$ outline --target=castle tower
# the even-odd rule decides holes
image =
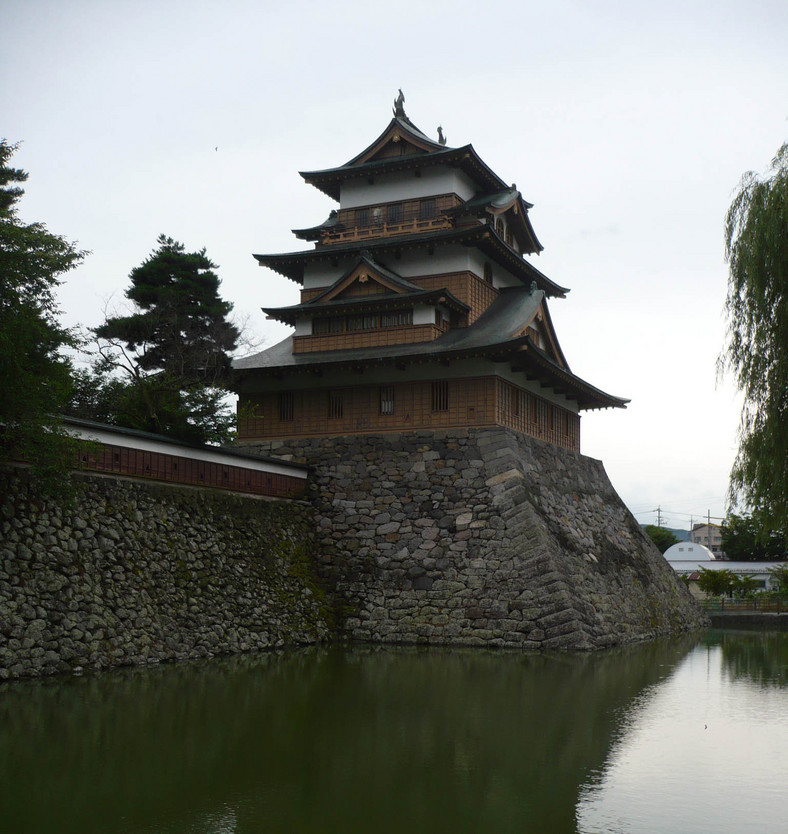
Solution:
[[[423,134],[405,114],[400,93],[390,123],[366,149],[340,167],[301,173],[303,179],[340,204],[321,225],[294,230],[296,237],[315,244],[311,250],[255,256],[260,264],[302,285],[300,304],[263,310],[269,317],[294,327],[294,333],[279,344],[235,362],[234,387],[239,395],[239,439],[244,442],[441,429],[504,426],[568,449],[580,450],[580,411],[625,405],[628,401],[602,392],[572,373],[560,347],[548,310],[548,299],[565,297],[567,292],[535,268],[528,258],[542,249],[531,224],[528,204],[515,185],[507,184],[484,163],[471,145],[448,147],[440,127],[436,141]]]

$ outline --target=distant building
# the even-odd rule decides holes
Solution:
[[[708,561],[715,560],[716,556],[709,548],[704,545],[690,542],[677,542],[668,548],[663,555],[671,564],[692,561]]]
[[[720,525],[704,523],[699,523],[692,526],[690,533],[690,541],[697,544],[705,546],[718,558],[724,558],[725,555],[722,550],[722,542],[721,529]]]
[[[737,575],[751,577],[755,580],[757,588],[761,590],[772,590],[776,583],[770,572],[771,568],[783,564],[779,562],[734,562],[718,559],[706,546],[689,542],[679,542],[666,550],[664,555],[678,576],[686,577],[691,592],[698,598],[704,598],[705,594],[699,588],[697,583],[702,570],[728,570]]]

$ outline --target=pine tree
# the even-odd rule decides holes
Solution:
[[[198,442],[228,442],[235,420],[223,400],[232,354],[240,333],[228,318],[233,306],[219,296],[220,281],[204,250],[188,253],[183,245],[161,234],[156,251],[130,273],[131,285],[124,295],[136,308],[129,315],[110,317],[94,331],[99,341],[100,360],[89,377],[78,379],[78,393],[72,413],[82,416],[95,416],[113,423]],[[113,369],[125,372],[123,380],[111,375]]]

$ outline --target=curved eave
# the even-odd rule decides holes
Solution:
[[[331,369],[354,367],[404,366],[429,362],[447,363],[461,359],[488,358],[497,362],[504,361],[525,344],[527,337],[520,337],[495,344],[442,349],[438,347],[439,339],[422,343],[373,348],[336,350],[298,354],[292,354],[292,335],[270,350],[278,350],[283,361],[260,365],[251,364],[255,357],[233,361],[233,391],[243,390],[243,379],[253,376],[280,377],[294,373],[319,374]]]
[[[486,236],[478,244],[480,250],[504,267],[509,268],[526,282],[536,281],[538,287],[544,291],[549,297],[564,297],[571,290],[556,284],[513,250],[505,242],[497,233],[492,226],[484,226]]]
[[[606,408],[625,408],[630,400],[612,395],[598,389],[572,373],[566,368],[562,368],[543,351],[534,344],[530,337],[526,337],[525,350],[512,357],[512,366],[527,373],[530,368],[536,367],[539,371],[539,376],[549,378],[551,387],[568,398],[576,400],[580,410],[590,410]]]
[[[522,198],[520,192],[513,188],[506,191],[471,200],[466,203],[451,208],[446,213],[459,219],[464,216],[477,218],[504,215],[511,211],[514,224],[513,230],[524,254],[537,254],[545,249],[536,236],[528,212],[533,206]]]
[[[443,148],[435,151],[411,154],[363,163],[315,171],[299,172],[303,179],[333,199],[339,201],[341,184],[347,180],[364,177],[369,177],[396,172],[444,165],[460,168],[485,189],[490,190],[505,190],[509,186],[482,161],[471,144],[457,148]]]
[[[300,316],[314,318],[344,313],[380,311],[410,307],[417,303],[425,304],[439,303],[458,313],[466,313],[471,309],[468,305],[458,299],[450,292],[444,289],[437,290],[423,290],[413,293],[382,294],[328,302],[318,305],[309,302],[282,308],[262,308],[263,312],[270,318],[292,326]]]
[[[415,235],[364,241],[363,246],[354,244],[323,246],[308,251],[267,255],[257,254],[252,255],[260,265],[271,269],[299,284],[303,284],[305,264],[310,262],[335,261],[357,254],[363,249],[376,253],[394,253],[399,250],[457,243],[468,246],[476,246],[490,258],[508,270],[525,284],[536,281],[538,287],[551,297],[564,297],[570,290],[556,284],[508,246],[491,227],[479,225],[472,227],[425,233]]]
[[[291,229],[294,236],[300,239],[311,241],[318,241],[322,233],[330,229],[343,230],[345,225],[338,223],[337,210],[332,210],[328,218],[322,223],[315,226],[301,229]]]
[[[508,339],[493,344],[440,348],[440,339],[429,342],[386,349],[354,349],[327,351],[304,354],[292,354],[292,335],[275,347],[281,357],[281,362],[273,361],[264,366],[238,361],[234,364],[232,389],[237,392],[252,391],[247,385],[247,381],[268,377],[281,378],[294,374],[320,375],[338,369],[392,366],[402,369],[414,364],[437,363],[445,365],[452,361],[468,359],[486,359],[496,363],[509,363],[514,371],[523,373],[526,377],[577,403],[579,410],[584,411],[606,408],[625,408],[629,400],[613,396],[596,388],[577,376],[558,366],[525,336]]]

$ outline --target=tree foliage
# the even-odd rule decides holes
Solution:
[[[726,309],[728,324],[727,341],[717,365],[721,372],[731,371],[744,397],[739,434],[738,453],[731,473],[730,498],[734,506],[739,504],[752,511],[767,529],[788,529],[788,147],[782,146],[772,162],[770,175],[762,179],[751,171],[745,175],[727,215],[725,235],[729,275]]]
[[[78,373],[70,414],[196,442],[228,442],[234,425],[234,417],[223,400],[230,367],[230,354],[237,344],[238,330],[227,317],[233,306],[219,297],[220,281],[204,249],[190,254],[181,243],[163,235],[158,238],[158,248],[130,274],[131,285],[124,295],[135,306],[131,314],[107,318],[94,332],[97,339],[97,358],[90,370]]]
[[[658,548],[660,552],[664,554],[668,548],[679,541],[679,540],[673,533],[666,529],[655,525],[644,525],[644,531]]]
[[[779,530],[769,530],[766,524],[756,516],[742,516],[732,513],[727,516],[720,529],[722,540],[722,549],[729,560],[736,561],[772,561],[783,560],[788,557],[788,548],[785,534]]]
[[[730,594],[735,586],[737,581],[737,576],[731,571],[727,569],[711,569],[701,568],[699,572],[698,585],[699,589],[709,596],[721,596]]]
[[[775,591],[781,595],[788,595],[788,566],[779,565],[781,566],[774,566],[769,569]]]
[[[17,215],[17,204],[24,192],[20,184],[27,180],[27,173],[8,164],[17,147],[3,139],[0,143],[0,392],[0,458],[21,457],[32,463],[39,475],[54,467],[55,478],[62,473],[70,447],[67,438],[59,432],[58,416],[68,399],[71,387],[71,365],[60,351],[76,344],[74,334],[59,324],[55,291],[60,282],[59,277],[78,265],[86,255],[63,238],[50,233],[42,223],[24,224]]]

